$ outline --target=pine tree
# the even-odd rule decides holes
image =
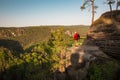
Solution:
[[[95,10],[96,8],[97,10],[98,6],[95,6],[94,2],[96,1],[94,0],[84,0],[84,2],[82,6],[81,5],[81,10],[85,9],[90,6],[92,7],[92,18],[91,21],[93,25],[94,20]]]

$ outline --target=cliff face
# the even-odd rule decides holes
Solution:
[[[109,56],[110,56],[116,59],[120,60],[120,11],[114,11],[112,12],[107,12],[102,15],[101,16],[98,20],[96,20],[90,28],[87,34],[87,38],[84,44],[90,45],[94,45],[98,46],[101,50]]]
[[[87,35],[87,37],[82,45],[77,47],[78,46],[72,47],[67,51],[71,50],[69,51],[71,52],[66,53],[66,57],[67,65],[63,72],[64,73],[60,73],[56,74],[57,76],[57,80],[98,80],[120,80],[120,68],[119,64],[120,58],[120,11],[112,11],[114,12],[109,12],[105,13],[97,20],[94,23],[89,29]],[[66,79],[61,79],[63,78],[64,78]],[[62,78],[60,79],[61,76]],[[110,58],[111,57],[113,58]],[[68,64],[69,63],[71,64]]]

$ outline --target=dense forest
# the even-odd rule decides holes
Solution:
[[[48,40],[40,41],[38,43],[30,45],[30,46],[25,49],[23,49],[23,48],[19,42],[11,39],[1,39],[0,42],[0,80],[53,80],[53,79],[55,80],[55,73],[56,71],[61,69],[61,67],[65,66],[66,60],[65,56],[63,57],[61,53],[65,52],[67,49],[67,48],[75,45],[73,38],[73,37],[67,34],[65,34],[65,31],[68,30],[69,27],[65,29],[64,29],[61,27],[57,27],[57,28],[52,30],[49,35],[47,39]],[[81,38],[79,41],[79,45],[81,45],[84,39],[85,38]],[[35,35],[32,37],[33,39]],[[39,35],[43,35],[41,34],[39,34]],[[82,27],[81,29],[83,30]],[[33,28],[32,30],[34,30]],[[36,33],[32,33],[34,34]],[[44,35],[44,32],[43,34]]]

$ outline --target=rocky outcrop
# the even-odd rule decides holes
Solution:
[[[114,66],[113,70],[112,68],[111,70],[113,74],[107,75],[110,76],[114,76],[110,78],[111,77],[106,77],[106,79],[104,80],[119,80],[120,78],[120,77],[117,76],[120,76],[119,73],[120,69],[119,65],[120,59],[120,11],[113,11],[111,12],[107,12],[102,15],[101,16],[101,17],[94,22],[89,29],[87,35],[87,37],[84,42],[82,46],[85,53],[84,52],[84,56],[88,54],[92,55],[92,57],[95,57],[95,60],[93,60],[89,67],[92,66],[93,68],[94,64],[97,65],[101,66],[105,64],[111,65],[110,66],[110,67],[107,66],[103,68],[106,68],[106,70],[112,66]],[[94,49],[91,49],[89,48],[93,46],[97,48],[99,49],[92,48]],[[101,72],[102,74],[107,73],[105,72]],[[86,49],[86,46],[88,46],[88,49]],[[90,76],[91,74],[88,73],[87,76],[88,74]],[[91,60],[89,57],[88,60]],[[113,63],[115,64],[111,64],[111,62]],[[96,77],[95,74],[94,77]],[[100,69],[99,67],[98,69]],[[108,73],[110,73],[109,71]],[[117,61],[114,61],[115,60]]]
[[[64,73],[64,78],[63,80],[98,80],[120,80],[119,74],[120,69],[119,65],[120,57],[120,11],[112,11],[114,12],[109,12],[105,13],[97,20],[91,26],[88,31],[87,36],[82,46],[74,47],[69,48],[70,52],[66,53],[67,65],[62,75],[60,74],[62,77],[63,79],[63,76],[62,76]],[[58,78],[57,80],[59,80]]]
[[[107,61],[111,61],[111,57],[110,59],[104,52],[100,50],[98,46],[89,44],[87,45],[88,44],[84,45],[83,45],[79,47],[71,47],[71,53],[68,57],[67,60],[68,58],[71,64],[68,65],[65,72],[66,76],[66,80],[81,80],[85,79],[88,73],[89,72],[87,72],[89,68],[92,64],[90,64],[94,62],[95,65],[97,63],[94,61],[102,61],[102,63]]]
[[[22,36],[25,32],[26,31],[22,28],[9,28],[11,29],[7,28],[0,28],[0,38],[9,38],[11,37]]]
[[[87,35],[87,37],[84,42],[82,46],[77,48],[78,49],[73,49],[70,60],[71,60],[71,65],[66,68],[66,72],[68,80],[81,80],[85,79],[87,75],[93,75],[88,73],[91,73],[86,71],[92,68],[89,67],[96,65],[97,65],[101,66],[107,64],[105,68],[106,70],[105,72],[99,72],[103,74],[106,73],[107,70],[107,66],[109,68],[107,65],[114,66],[113,70],[111,70],[112,72],[112,74],[106,74],[107,75],[106,79],[104,76],[104,79],[108,80],[117,80],[119,79],[118,75],[117,75],[120,68],[118,62],[114,62],[114,58],[115,59],[118,61],[120,60],[120,11],[114,11],[112,12],[107,12],[103,14],[100,18],[93,23],[89,29]],[[78,67],[81,65],[82,65],[82,67]],[[110,78],[111,75],[114,76]],[[96,77],[95,74],[94,77]],[[113,63],[115,64],[110,64]],[[76,58],[75,56],[76,54]]]
[[[90,44],[98,46],[103,52],[112,57],[118,60],[120,60],[120,11],[114,11],[112,12],[107,12],[102,15],[98,20],[96,20],[90,28],[87,34],[87,36],[86,40],[84,44],[88,44],[86,45]]]

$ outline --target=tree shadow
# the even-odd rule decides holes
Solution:
[[[84,61],[80,63],[79,61],[80,59],[80,54],[78,53],[73,53],[70,58],[71,64],[71,65],[67,67],[65,73],[66,71],[66,80],[81,80],[83,75],[85,74],[81,74],[81,70],[85,67],[86,63]],[[84,72],[83,71],[83,73],[84,73]]]
[[[12,52],[10,53],[18,54],[19,53],[23,53],[24,49],[23,51],[23,48],[19,42],[14,40],[4,39],[0,39],[0,47],[2,47],[6,48]]]

